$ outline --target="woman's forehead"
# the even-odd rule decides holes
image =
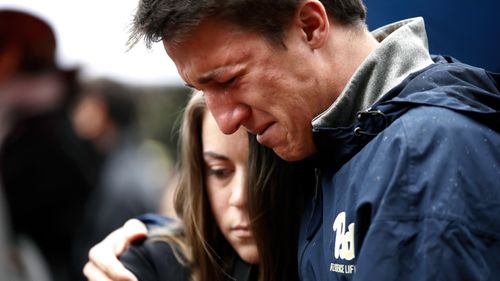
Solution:
[[[221,132],[211,114],[206,113],[204,116],[202,126],[202,136],[203,150],[204,152],[209,151],[224,155],[233,160],[240,159],[248,159],[248,137],[245,129],[241,128],[233,134],[227,135]]]

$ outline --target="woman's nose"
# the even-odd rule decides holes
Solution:
[[[242,207],[246,204],[247,190],[247,180],[246,173],[244,172],[238,172],[233,179],[231,194],[231,195],[229,199],[229,204],[233,206]]]

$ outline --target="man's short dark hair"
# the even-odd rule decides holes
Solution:
[[[252,31],[263,35],[270,41],[282,46],[283,36],[283,31],[293,18],[295,12],[303,0],[140,0],[133,22],[129,44],[133,45],[143,38],[148,48],[153,43],[164,39],[172,43],[179,42],[205,19],[211,17],[216,17],[229,23],[235,24],[245,30]],[[321,0],[329,16],[344,24],[354,24],[365,20],[366,10],[362,0]]]

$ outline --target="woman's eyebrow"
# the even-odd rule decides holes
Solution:
[[[228,160],[230,159],[226,156],[215,152],[210,151],[206,151],[202,154],[206,157],[207,157],[223,160]]]

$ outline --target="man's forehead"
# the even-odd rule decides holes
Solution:
[[[236,42],[230,46],[231,42],[226,45],[219,47],[215,46],[214,48],[210,47],[205,48],[202,46],[190,45],[189,42],[186,42],[187,47],[183,48],[176,47],[174,48],[166,46],[167,52],[175,64],[182,79],[190,86],[197,84],[206,84],[227,74],[240,71],[247,65],[252,52],[243,44]]]

